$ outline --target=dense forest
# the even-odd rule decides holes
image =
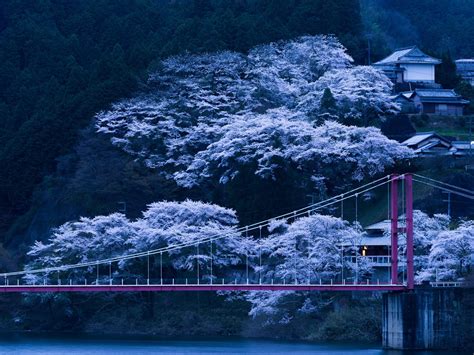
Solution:
[[[0,118],[0,166],[0,229],[2,236],[16,218],[30,208],[32,194],[36,186],[55,169],[58,157],[70,151],[77,139],[79,130],[87,125],[92,115],[116,99],[129,95],[147,75],[147,70],[161,58],[186,51],[199,52],[226,49],[245,51],[255,44],[293,37],[300,34],[333,33],[339,35],[344,44],[353,49],[354,56],[360,58],[364,55],[359,51],[362,28],[358,2],[351,0],[332,2],[320,0],[290,1],[156,1],[152,0],[88,1],[75,2],[50,0],[42,1],[21,1],[7,0],[0,3]]]

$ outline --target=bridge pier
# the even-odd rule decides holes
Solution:
[[[382,329],[383,347],[391,349],[459,349],[471,346],[471,338],[474,331],[474,322],[472,317],[474,312],[474,289],[461,288],[418,288],[410,292],[392,292],[383,294]]]

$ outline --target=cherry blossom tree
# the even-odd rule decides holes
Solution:
[[[357,66],[355,67],[328,71],[318,80],[310,84],[311,88],[308,93],[302,96],[298,104],[298,109],[309,114],[321,111],[321,102],[325,90],[329,89],[337,103],[337,109],[336,114],[342,122],[346,123],[366,126],[375,123],[383,121],[386,116],[398,113],[400,109],[398,105],[391,99],[392,89],[392,83],[381,71],[369,66]]]
[[[273,220],[268,227],[270,235],[259,243],[264,260],[261,269],[259,263],[254,264],[255,273],[260,274],[264,282],[291,283],[323,282],[327,283],[340,277],[343,263],[341,248],[357,244],[357,240],[361,238],[364,233],[360,225],[350,223],[339,218],[325,215],[315,214],[306,217],[299,218],[291,224],[284,220]],[[316,302],[309,292],[300,292],[286,291],[284,292],[248,292],[243,296],[251,305],[250,315],[254,317],[266,316],[269,323],[284,323],[291,320],[295,312],[309,313],[318,311],[321,303]],[[345,263],[347,270],[356,266]]]
[[[77,221],[67,222],[54,230],[47,243],[37,241],[27,254],[32,260],[27,264],[26,269],[39,269],[74,264],[86,263],[97,260],[122,255],[132,246],[130,240],[137,231],[123,214],[115,213],[110,215],[91,218],[82,217]],[[27,275],[27,281],[37,283],[42,282],[44,277],[64,277],[66,272],[68,278],[83,277],[86,273],[93,274],[93,267],[67,270],[60,275],[56,273],[36,274]]]
[[[456,229],[440,231],[433,240],[428,257],[428,262],[426,266],[419,276],[420,280],[443,281],[457,281],[468,275],[473,270],[474,262],[474,221],[463,221]]]
[[[331,114],[333,118],[349,118],[358,125],[369,116],[382,120],[384,115],[394,113],[397,109],[389,97],[390,81],[380,72],[368,67],[352,67],[352,59],[334,36],[306,36],[291,40],[257,46],[246,55],[230,52],[178,56],[162,61],[156,72],[152,74],[146,86],[136,97],[115,103],[110,110],[96,114],[96,124],[98,132],[109,135],[112,143],[141,160],[150,168],[159,168],[159,172],[170,178],[175,178],[183,186],[192,186],[198,179],[188,179],[199,166],[212,165],[215,161],[204,161],[218,144],[226,144],[232,134],[230,130],[242,129],[247,135],[240,140],[249,139],[255,133],[259,139],[262,133],[253,117],[259,117],[266,132],[270,129],[267,118],[285,125],[284,132],[292,126],[293,146],[302,147],[307,145],[308,136],[303,129],[296,130],[297,124],[311,132],[320,133],[309,126],[315,115],[322,118],[320,103],[324,92],[329,88],[337,102],[337,113]],[[256,171],[258,177],[274,178],[273,160],[288,153],[276,152],[274,139],[265,139],[258,143],[262,152]],[[222,182],[228,181],[237,171],[237,166],[243,161],[239,158],[235,167],[229,159],[225,162],[230,173],[219,176]],[[406,158],[406,152],[394,142],[387,143],[387,147],[401,153],[400,159]],[[383,137],[380,133],[371,149],[382,148]],[[275,132],[275,138],[285,140],[281,133]],[[384,163],[374,162],[371,167],[388,165]],[[392,161],[399,157],[390,153],[388,160]],[[350,144],[343,149],[346,153],[352,148]],[[389,151],[381,149],[379,158]],[[360,168],[356,174],[359,180],[362,176]],[[374,130],[360,133],[373,135]],[[347,126],[347,132],[354,129]]]
[[[394,141],[388,139],[375,128],[362,128],[351,126],[346,126],[330,121],[316,127],[285,110],[272,110],[265,114],[255,116],[250,114],[223,127],[221,138],[196,154],[193,160],[186,170],[176,172],[174,176],[179,184],[186,187],[191,187],[198,184],[203,180],[217,176],[221,183],[226,183],[236,177],[243,166],[250,166],[258,177],[266,179],[275,179],[276,171],[292,168],[301,171],[309,172],[311,180],[317,181],[330,175],[335,166],[339,176],[349,176],[358,181],[368,176],[373,176],[381,172],[387,167],[393,165],[397,159],[404,159],[412,157],[410,150]]]
[[[246,245],[235,230],[238,221],[234,211],[215,205],[187,200],[183,202],[160,202],[151,204],[140,219],[132,221],[121,214],[116,213],[106,216],[99,216],[92,218],[82,218],[78,221],[68,222],[54,230],[47,243],[36,242],[28,253],[32,260],[27,265],[28,270],[85,263],[157,249],[190,244],[189,247],[174,249],[164,253],[167,262],[165,266],[177,270],[194,270],[198,265],[207,273],[211,255],[213,264],[217,270],[223,266],[234,265],[240,261],[239,256],[245,254]],[[142,275],[146,261],[144,257],[119,261],[114,271],[123,275]],[[95,265],[89,267],[69,269],[62,272],[62,277],[73,278],[82,278],[89,273],[95,278]],[[28,274],[27,281],[37,283],[42,280],[43,274]],[[198,255],[196,248],[198,240],[212,239],[212,255],[210,240],[202,244]],[[48,276],[56,278],[56,273]]]

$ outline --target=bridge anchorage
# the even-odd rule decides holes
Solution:
[[[303,291],[408,291],[415,288],[413,254],[413,181],[472,199],[474,199],[474,192],[414,174],[401,175],[388,175],[341,194],[279,216],[235,229],[231,234],[213,235],[193,241],[140,252],[87,262],[11,272],[0,274],[0,278],[4,281],[0,286],[0,293],[39,292],[108,292],[163,291],[282,291],[286,290]],[[329,280],[322,278],[310,270],[304,275],[297,275],[296,266],[294,277],[272,278],[262,277],[261,272],[265,256],[258,241],[262,239],[262,229],[269,227],[270,222],[277,220],[294,220],[336,206],[344,218],[344,202],[352,199],[355,203],[355,217],[357,221],[358,205],[358,198],[375,189],[387,186],[389,205],[390,241],[389,254],[371,256],[366,254],[363,246],[357,244],[355,254],[343,256],[348,244],[341,243],[341,269],[340,276]],[[239,255],[240,265],[240,272],[230,277],[226,274],[218,275],[214,267],[215,242],[224,238],[231,238],[236,233],[247,236],[250,232],[260,237],[255,244],[256,250],[246,250],[244,255]],[[170,260],[176,252],[190,249],[195,250],[195,275],[187,275],[180,277],[164,277],[164,264],[163,259]],[[346,260],[357,264],[362,257],[380,267],[384,267],[390,276],[383,280],[366,279],[362,281],[352,275],[350,279],[344,277],[344,264]],[[115,265],[133,259],[146,260],[146,269],[141,276],[120,275],[118,270],[112,273],[113,268],[118,269]],[[405,255],[400,256],[399,238],[402,233],[406,236]],[[156,265],[159,258],[159,277],[151,278],[151,272],[158,273],[150,264],[151,257]],[[95,271],[95,280],[86,278]],[[84,270],[83,276],[78,277],[77,270]],[[399,216],[399,208],[405,212]],[[404,276],[400,279],[400,267]],[[251,276],[251,267],[254,271]]]

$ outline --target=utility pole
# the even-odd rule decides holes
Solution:
[[[313,193],[311,194],[307,194],[306,197],[309,197],[311,200],[311,206],[313,206],[315,202],[315,194]],[[313,211],[313,210],[312,208],[310,211],[311,215]]]
[[[368,65],[371,65],[371,47],[370,38],[368,38],[367,42],[368,40]]]
[[[124,214],[126,214],[126,202],[124,201],[120,201],[116,203],[120,206],[119,211],[120,212]]]
[[[473,143],[472,136],[472,116],[473,115],[469,116],[469,143],[470,141],[469,150],[469,155],[471,159],[472,157],[472,147]]]
[[[451,217],[451,192],[442,191],[442,193],[446,193],[447,195],[447,200],[443,200],[443,202],[447,202],[448,204],[447,209],[448,207],[447,212],[448,216]]]

